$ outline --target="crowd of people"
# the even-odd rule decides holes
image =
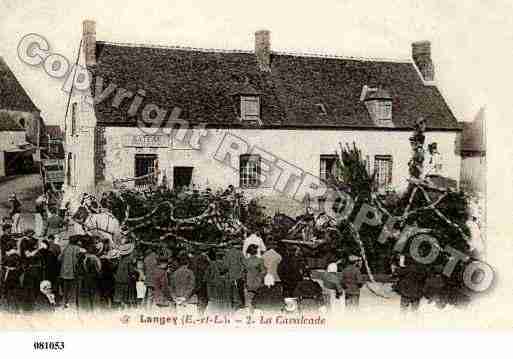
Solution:
[[[270,311],[281,311],[292,307],[296,310],[318,310],[325,304],[322,286],[312,279],[297,250],[278,251],[275,242],[264,243],[255,233],[247,237],[240,246],[221,251],[212,249],[205,252],[180,250],[175,253],[158,247],[149,246],[136,248],[134,243],[123,244],[114,253],[109,247],[109,241],[89,235],[72,235],[65,245],[56,242],[54,234],[38,240],[32,230],[14,238],[10,233],[11,224],[4,224],[2,239],[2,301],[5,310],[12,312],[30,312],[54,310],[58,308],[69,308],[85,311],[102,309],[151,308],[172,310],[179,307],[196,312],[234,312],[240,309]]]
[[[262,239],[263,234],[255,233],[240,238],[239,244],[221,250],[213,246],[210,250],[186,250],[182,248],[171,249],[149,244],[134,244],[129,238],[116,248],[111,248],[113,242],[106,238],[85,234],[59,238],[65,221],[55,209],[45,207],[45,198],[36,200],[35,230],[19,231],[20,203],[15,196],[11,196],[12,208],[9,221],[4,221],[0,238],[1,280],[1,301],[4,311],[25,313],[70,308],[86,312],[107,309],[143,308],[147,310],[173,310],[178,308],[199,313],[232,313],[240,310],[274,312],[338,310],[340,304],[348,310],[358,309],[361,289],[369,279],[364,273],[362,257],[352,255],[330,264],[313,279],[299,246],[287,245],[268,234]],[[416,311],[422,298],[444,304],[448,299],[440,297],[441,289],[448,284],[441,269],[433,272],[414,261],[401,259],[393,270],[395,290],[401,295],[401,309]]]

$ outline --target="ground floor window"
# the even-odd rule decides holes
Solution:
[[[376,155],[374,161],[374,168],[376,176],[376,181],[379,189],[390,190],[392,182],[392,173],[393,163],[391,155]]]
[[[240,178],[240,188],[257,188],[260,184],[261,165],[260,162],[261,160],[259,155],[251,155],[248,154],[240,156],[240,170],[239,174]]]
[[[146,176],[156,171],[157,161],[157,154],[135,154],[135,176],[137,179],[135,181],[135,185],[138,186],[144,185],[149,183],[153,178],[149,178],[152,176]],[[143,177],[139,179],[138,177]]]
[[[333,154],[331,155],[320,155],[320,171],[319,178],[323,181],[327,181],[331,178],[336,176],[337,174],[337,155]]]
[[[193,167],[174,166],[173,171],[173,188],[179,190],[185,188],[190,187],[192,183],[192,179]]]

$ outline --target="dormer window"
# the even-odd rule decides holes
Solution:
[[[390,100],[378,100],[377,103],[376,111],[377,119],[380,120],[391,120],[392,118],[392,101]]]
[[[233,104],[238,117],[244,122],[248,122],[260,124],[261,122],[261,92],[254,88],[250,83],[249,78],[244,78],[242,83],[234,84],[230,94],[234,100]]]
[[[241,96],[241,119],[244,121],[258,121],[260,118],[260,100],[259,96]]]
[[[393,109],[392,98],[388,91],[383,89],[375,88],[371,88],[364,86],[361,97],[363,100],[371,118],[377,125],[381,125],[383,121],[387,121],[391,124]]]

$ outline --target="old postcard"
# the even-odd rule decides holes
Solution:
[[[0,330],[127,329],[249,329],[502,328],[510,328],[512,320],[510,240],[511,126],[489,102],[511,92],[501,78],[509,64],[496,50],[506,52],[512,5],[504,3],[419,2],[415,1],[225,2],[18,1],[2,0],[0,11],[0,266]],[[63,349],[64,342],[35,342],[35,349]]]

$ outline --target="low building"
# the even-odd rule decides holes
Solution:
[[[37,137],[39,133],[40,139],[45,133],[44,124],[39,111],[7,65],[4,60],[0,57],[0,153],[0,176],[9,175],[24,172],[32,171],[34,163],[38,161],[37,145],[38,143]]]
[[[461,146],[462,167],[461,172],[461,187],[469,192],[485,194],[486,188],[486,144],[485,121],[485,110],[483,107],[475,117],[472,122],[463,122],[463,126]]]
[[[435,84],[430,43],[425,41],[412,44],[412,59],[398,60],[363,59],[327,56],[281,53],[272,50],[269,30],[255,32],[255,51],[232,51],[115,43],[96,40],[95,21],[84,21],[80,62],[91,74],[90,91],[75,92],[66,121],[66,160],[68,185],[82,191],[94,190],[99,183],[138,178],[158,170],[170,186],[223,187],[233,185],[254,196],[288,195],[300,200],[307,192],[314,197],[322,192],[326,178],[337,169],[335,157],[341,146],[355,143],[361,150],[370,170],[376,170],[380,186],[387,189],[399,188],[408,176],[408,162],[411,156],[410,136],[415,122],[423,117],[427,125],[426,144],[436,142],[443,157],[443,174],[456,180],[460,179],[461,157],[456,150],[462,129]],[[141,179],[125,182],[134,186],[145,184]]]
[[[64,134],[60,126],[56,125],[46,125],[46,136],[44,144],[45,150],[44,156],[48,158],[55,159],[64,159],[65,155],[64,148]]]

